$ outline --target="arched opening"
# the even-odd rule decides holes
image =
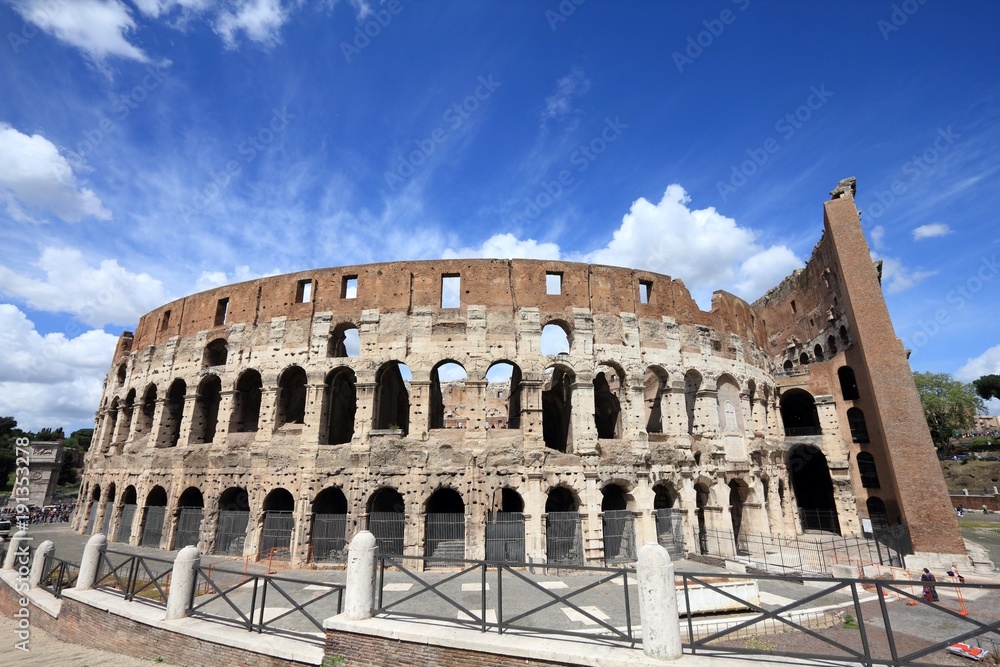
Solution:
[[[118,365],[116,374],[118,386],[123,386],[125,382],[127,375],[127,364],[123,362]]]
[[[271,558],[275,560],[291,560],[291,540],[294,529],[294,499],[291,493],[285,489],[279,488],[271,491],[264,499],[260,544],[259,552],[262,558]]]
[[[875,461],[873,455],[867,452],[860,452],[857,456],[856,461],[863,488],[880,488],[880,484]]]
[[[733,530],[733,534],[735,543],[739,552],[746,552],[745,538],[743,526],[744,518],[744,508],[750,494],[750,490],[746,482],[740,479],[732,479],[728,485],[730,490],[729,499],[729,507]]]
[[[595,425],[599,439],[612,439],[621,437],[621,404],[620,397],[622,389],[623,375],[621,369],[608,365],[603,365],[598,367],[592,382],[594,389],[594,413]]]
[[[817,447],[806,445],[795,446],[789,453],[787,465],[803,531],[819,531],[839,533],[840,529],[834,497],[832,480],[825,455]]]
[[[373,428],[379,430],[400,430],[403,436],[408,435],[409,419],[409,394],[406,382],[411,376],[409,368],[403,363],[396,361],[390,361],[382,366],[376,374],[376,380]]]
[[[710,489],[703,483],[700,482],[695,485],[695,490],[697,531],[699,546],[699,551],[702,555],[709,554],[707,534],[707,527],[705,515],[705,509],[708,504],[710,496]]]
[[[218,423],[218,414],[221,401],[221,380],[215,375],[207,375],[200,383],[198,387],[192,419],[190,441],[194,443],[210,443],[214,440]]]
[[[849,426],[851,433],[853,442],[863,444],[871,442],[869,436],[864,415],[861,409],[854,407],[847,409],[847,414]]]
[[[146,547],[159,548],[161,541],[166,512],[167,496],[165,489],[160,486],[155,486],[147,493],[144,510],[143,523],[141,530],[141,546]]]
[[[845,325],[842,325],[839,329],[839,336],[841,344],[846,350],[850,343],[847,329]]]
[[[155,413],[157,394],[157,389],[155,384],[150,384],[146,389],[143,395],[136,423],[136,435],[151,433]]]
[[[403,554],[404,545],[405,505],[403,497],[394,488],[384,487],[377,490],[370,498],[368,504],[368,529],[375,537],[380,554],[399,556]]]
[[[838,369],[838,377],[842,395],[845,400],[859,400],[859,391],[855,375],[853,369],[848,366],[843,366]]]
[[[687,419],[687,433],[691,434],[695,434],[696,419],[697,395],[701,388],[702,380],[701,374],[694,370],[690,370],[685,374],[684,383],[685,407]]]
[[[177,379],[170,385],[164,405],[161,419],[160,436],[158,440],[158,447],[176,447],[179,441],[184,402],[186,391],[186,385],[183,380]]]
[[[428,498],[425,511],[425,556],[432,558],[463,559],[465,554],[465,505],[460,495],[455,490],[448,488],[439,488]]]
[[[792,389],[781,394],[780,402],[780,410],[786,437],[809,436],[822,435],[818,414],[813,397],[808,391],[800,389]]]
[[[866,502],[866,506],[872,526],[873,533],[876,538],[887,536],[889,533],[889,522],[886,507],[884,501],[877,497],[870,497]]]
[[[329,339],[327,350],[327,356],[335,358],[349,358],[358,357],[360,353],[360,339],[359,332],[355,324],[347,322],[338,324],[331,332]]]
[[[198,546],[200,538],[200,530],[204,505],[203,495],[197,487],[189,487],[181,495],[178,501],[177,520],[172,549],[178,549],[188,546]]]
[[[838,353],[837,338],[833,335],[829,335],[827,338],[827,345],[828,353],[831,359]]]
[[[113,515],[116,495],[116,488],[114,482],[108,485],[108,491],[105,500],[104,511],[102,520],[101,533],[108,537],[109,535],[110,526]]]
[[[307,376],[305,370],[298,366],[290,366],[282,372],[278,382],[278,395],[277,399],[278,407],[276,418],[276,427],[280,427],[286,424],[304,424]]]
[[[348,513],[348,503],[343,491],[335,486],[323,490],[317,495],[312,504],[311,541],[315,562],[334,562],[341,563],[346,561],[347,551],[346,533]]]
[[[324,419],[326,426],[326,435],[325,442],[332,445],[349,443],[353,438],[355,427],[355,420],[357,409],[356,378],[353,370],[349,368],[340,368],[332,371],[326,376],[324,395]]]
[[[469,416],[468,411],[468,400],[466,388],[467,373],[461,365],[453,361],[447,360],[439,363],[433,367],[430,376],[429,429],[462,429],[467,428]]]
[[[215,554],[235,556],[243,556],[250,513],[249,497],[246,489],[241,487],[229,487],[221,494],[218,504],[219,513],[215,541]]]
[[[540,353],[547,356],[562,354],[569,354],[571,347],[569,335],[570,328],[565,323],[554,321],[545,325],[542,329],[540,340]]]
[[[114,442],[118,424],[119,410],[119,400],[116,396],[111,402],[105,417],[104,423],[105,427],[102,450],[106,453]]]
[[[645,427],[647,434],[660,434],[664,432],[663,415],[663,399],[667,385],[667,374],[660,368],[649,367],[645,370],[643,380],[644,413],[645,421]]]
[[[119,441],[123,443],[128,438],[129,430],[133,420],[134,410],[136,395],[136,391],[133,387],[127,394],[122,405],[121,426],[124,433]],[[120,454],[121,448],[118,449]]]
[[[683,559],[685,555],[682,514],[677,507],[679,500],[678,493],[672,485],[665,483],[659,483],[654,486],[654,511],[656,526],[657,542],[666,549],[673,560]]]
[[[117,526],[115,537],[115,541],[127,543],[130,541],[132,526],[135,518],[137,505],[137,493],[134,486],[128,485],[122,495],[122,504]]]
[[[824,354],[822,346],[819,344],[814,345],[814,358],[816,362],[820,362],[824,360]]]
[[[485,406],[485,429],[520,429],[521,399],[521,384],[522,376],[520,368],[516,364],[506,361],[499,361],[492,364],[486,374],[487,384]]]
[[[810,360],[806,352],[802,352],[799,357],[799,361],[800,365],[805,366],[809,364]]]
[[[223,338],[219,338],[210,342],[205,348],[203,356],[203,367],[226,366],[228,355],[228,346],[227,341]]]
[[[230,426],[230,433],[256,432],[258,428],[263,385],[261,376],[258,371],[250,369],[245,371],[239,376],[235,388],[234,401]]]
[[[624,489],[616,484],[609,484],[602,489],[602,518],[604,557],[606,562],[627,562],[634,561],[636,557],[636,540],[633,514],[628,510],[629,499]]]
[[[785,360],[782,368],[785,373],[792,373],[794,369],[794,363],[790,360]]]
[[[575,377],[570,369],[557,365],[547,369],[542,391],[543,425],[543,439],[546,447],[562,452],[570,452],[572,405],[572,391]]]
[[[101,491],[100,485],[95,484],[92,489],[89,502],[88,517],[85,533],[89,535],[92,533],[96,524],[96,520],[100,505]]]
[[[507,486],[499,490],[499,504],[495,501],[493,505],[499,509],[488,513],[486,529],[486,560],[497,562],[516,562],[521,563],[525,561],[525,549],[524,502],[520,494]]]
[[[545,506],[546,544],[546,556],[549,564],[574,564],[578,565],[583,563],[583,547],[581,518],[578,511],[579,503],[571,490],[565,487],[558,486],[551,489],[548,493]]]

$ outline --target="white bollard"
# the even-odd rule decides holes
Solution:
[[[87,543],[82,557],[76,586],[75,590],[91,590],[97,580],[103,554],[107,547],[107,539],[103,534],[98,533],[91,536]]]
[[[649,657],[665,660],[676,660],[682,656],[682,646],[674,574],[674,568],[667,550],[658,544],[647,544],[640,548],[637,565],[637,572],[643,653]]]
[[[23,555],[27,554],[27,544],[29,540],[28,534],[26,530],[20,530],[13,535],[9,548],[6,553],[2,569],[9,570],[15,569],[15,560],[23,548],[24,550]]]
[[[46,540],[39,545],[35,552],[31,568],[29,580],[29,587],[33,588],[37,587],[42,577],[46,557],[54,553],[54,543],[50,540]]]
[[[190,613],[196,581],[196,568],[200,563],[200,552],[196,546],[187,546],[179,551],[175,559],[172,571],[167,603],[165,620],[173,620],[187,617]]]
[[[343,613],[348,620],[363,620],[371,617],[375,604],[376,568],[376,558],[377,542],[371,532],[364,530],[356,534],[349,547],[345,595]]]

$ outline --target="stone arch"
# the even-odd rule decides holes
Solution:
[[[803,389],[795,388],[782,393],[780,399],[780,411],[786,437],[809,436],[821,435],[822,431],[820,425],[818,413],[813,396]]]
[[[792,373],[794,370],[794,365],[791,359],[786,359],[783,364],[782,368],[784,373]]]
[[[598,439],[616,439],[622,437],[621,395],[624,390],[625,378],[623,369],[619,365],[612,362],[604,362],[595,369],[595,373],[592,381],[594,389],[594,418]]]
[[[155,383],[149,383],[143,393],[137,417],[135,430],[136,434],[143,434],[150,433],[155,415],[157,396],[157,388]]]
[[[278,560],[289,560],[291,556],[291,545],[295,524],[294,514],[295,502],[293,495],[287,489],[280,487],[270,491],[263,500],[260,522],[260,538],[258,551],[262,557],[271,558]]]
[[[135,516],[137,505],[137,492],[135,486],[129,484],[122,493],[121,505],[118,514],[117,523],[117,527],[114,538],[115,541],[128,543],[130,541],[131,531]]]
[[[122,387],[125,383],[127,375],[127,361],[122,361],[117,367],[116,372],[117,386]]]
[[[347,545],[346,534],[348,514],[348,501],[342,489],[338,487],[328,487],[319,492],[312,502],[312,516],[309,541],[313,551],[314,560],[318,562],[345,562],[347,553]]]
[[[386,555],[402,555],[404,547],[405,512],[405,502],[402,495],[394,488],[390,486],[383,486],[376,490],[370,497],[367,504],[368,513],[367,522],[369,531],[373,533],[380,553]]]
[[[114,442],[115,432],[117,430],[119,414],[119,399],[116,395],[111,401],[105,415],[104,424],[105,429],[103,437],[104,441],[101,448],[101,452],[108,452]]]
[[[699,553],[706,554],[709,552],[708,543],[707,523],[705,514],[705,510],[709,505],[711,498],[711,486],[703,480],[699,480],[694,486],[695,494],[695,516],[697,524],[697,536],[699,547]]]
[[[787,464],[792,488],[797,505],[802,529],[838,533],[840,529],[835,501],[833,484],[826,458],[820,449],[811,445],[797,445],[788,452]]]
[[[404,368],[409,376],[409,369],[401,362],[394,360],[382,365],[376,373],[375,379],[376,383],[373,422],[373,429],[387,429],[396,428],[400,430],[404,436],[408,434],[409,426],[409,392],[402,373]]]
[[[838,353],[838,348],[836,336],[831,334],[827,338],[827,347],[828,353],[831,359]]]
[[[679,507],[681,503],[681,497],[672,482],[660,482],[653,486],[654,498],[653,509],[673,509]]]
[[[460,429],[467,428],[469,417],[469,402],[466,382],[468,375],[463,365],[452,359],[446,359],[439,362],[432,368],[430,377],[429,429],[455,428]]]
[[[217,504],[218,514],[218,520],[215,539],[215,553],[233,556],[242,556],[245,550],[246,535],[249,522],[250,511],[249,496],[246,489],[242,487],[228,487],[220,496]]]
[[[524,513],[524,500],[520,493],[511,487],[505,486],[500,491],[500,498],[499,511],[504,512],[513,512]]]
[[[547,448],[562,452],[571,452],[572,436],[572,404],[575,375],[569,367],[561,364],[556,364],[546,369],[546,377],[542,391],[542,402],[543,440]]]
[[[728,482],[729,492],[729,508],[733,529],[734,540],[738,546],[740,538],[745,532],[744,528],[745,514],[745,506],[749,502],[751,495],[751,490],[748,484],[742,478],[734,478]]]
[[[626,562],[636,559],[636,539],[634,525],[634,518],[630,510],[634,500],[619,483],[612,482],[602,487],[602,501],[601,505],[604,557],[607,562]]]
[[[155,485],[147,492],[143,510],[142,523],[140,529],[140,545],[144,547],[151,547],[158,548],[161,543],[168,501],[168,496],[163,486]]]
[[[194,486],[189,486],[179,496],[175,512],[175,526],[173,542],[171,548],[178,549],[188,546],[198,546],[200,538],[200,531],[204,510],[204,498],[200,489]]]
[[[360,337],[358,328],[356,324],[352,322],[341,322],[334,326],[330,333],[327,349],[327,356],[334,358],[353,358],[360,356]]]
[[[100,484],[94,483],[91,488],[88,506],[88,518],[85,531],[86,534],[92,534],[96,526],[96,519],[100,508],[101,490]]]
[[[122,440],[127,440],[129,434],[128,432],[133,420],[134,411],[137,392],[135,388],[131,388],[127,393],[122,404],[121,415],[122,425],[124,426],[125,436]],[[120,454],[121,448],[118,449]]]
[[[198,385],[191,426],[190,441],[194,443],[210,443],[214,440],[217,429],[222,386],[220,378],[216,375],[210,374],[205,376]]]
[[[456,490],[449,487],[440,487],[429,496],[425,503],[425,538],[424,555],[433,558],[460,559],[464,558],[465,540],[465,504],[461,496]]]
[[[549,489],[545,503],[546,523],[546,558],[549,563],[581,564],[583,560],[582,522],[579,513],[580,502],[578,497],[570,488],[560,485]]]
[[[324,387],[323,423],[325,430],[325,436],[321,436],[321,441],[331,445],[350,443],[354,435],[357,406],[356,376],[353,369],[345,366],[331,370],[326,377]]]
[[[245,433],[256,432],[259,427],[260,410],[262,398],[263,382],[260,373],[254,369],[246,369],[239,377],[236,383],[229,432],[234,433]]]
[[[495,428],[520,429],[521,406],[522,374],[520,367],[515,363],[506,359],[493,361],[486,373],[487,387],[487,395],[484,408],[485,412],[485,424],[487,429]]]
[[[821,344],[817,343],[814,347],[814,357],[815,361],[820,362],[824,360],[824,353],[823,348]]]
[[[186,383],[181,379],[175,379],[169,387],[164,405],[161,419],[160,436],[157,443],[157,447],[176,447],[179,442],[186,392]]]
[[[216,338],[206,345],[204,349],[202,363],[203,367],[217,367],[226,365],[228,357],[228,341],[224,338]]]
[[[803,366],[807,366],[810,362],[810,360],[807,352],[803,351],[799,356],[799,363]]]
[[[549,356],[561,354],[569,354],[572,348],[572,328],[567,322],[558,319],[554,319],[549,321],[542,327],[540,339],[540,351],[542,355]]]
[[[847,328],[845,325],[841,325],[838,332],[839,338],[842,345],[845,349],[850,345],[850,341]]]
[[[644,415],[645,430],[649,434],[660,434],[664,432],[663,406],[663,399],[667,389],[669,377],[667,373],[662,367],[653,365],[646,368],[644,372],[643,381]]]
[[[293,365],[284,369],[278,379],[277,410],[275,424],[278,428],[286,424],[303,424],[305,416],[307,374],[301,366]]]
[[[838,378],[840,385],[842,396],[845,400],[859,400],[860,396],[855,374],[851,367],[845,365],[838,368]]]

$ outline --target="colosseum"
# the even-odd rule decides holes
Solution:
[[[895,336],[853,198],[854,179],[845,179],[825,204],[823,233],[806,265],[752,304],[718,290],[709,312],[700,310],[681,281],[647,271],[558,261],[485,259],[397,262],[304,271],[225,286],[168,303],[140,318],[135,331],[122,333],[103,392],[73,528],[81,532],[104,532],[111,540],[170,549],[196,543],[204,553],[287,558],[296,564],[344,561],[346,544],[357,530],[372,530],[383,553],[558,563],[619,562],[634,558],[637,544],[658,540],[676,554],[731,550],[740,534],[796,535],[815,530],[848,536],[905,525],[916,556],[948,562],[966,552],[940,473],[939,469],[902,344]]]

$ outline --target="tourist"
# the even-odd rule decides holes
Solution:
[[[923,587],[922,594],[923,598],[929,602],[939,602],[939,596],[931,583],[926,583]],[[923,582],[932,582],[936,581],[934,575],[930,572],[928,568],[924,568],[920,578]]]
[[[965,583],[965,578],[959,572],[956,564],[953,563],[950,570],[947,571],[947,576],[957,579],[959,583]]]

